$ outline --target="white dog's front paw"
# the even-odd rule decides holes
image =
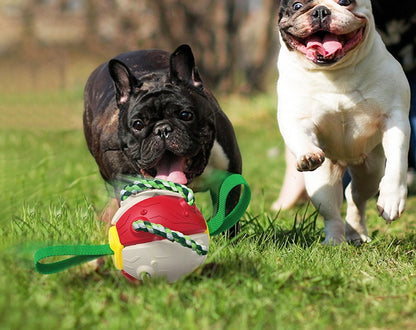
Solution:
[[[377,203],[377,207],[380,215],[385,219],[387,223],[391,222],[399,218],[405,209],[406,203],[407,189],[406,185],[402,185],[397,187],[396,189],[392,189],[387,186],[383,180],[380,186],[380,192],[379,197]]]
[[[314,152],[310,152],[298,158],[297,163],[297,170],[300,171],[312,171],[319,167],[323,163],[325,159],[325,155],[323,151],[322,150],[318,150]]]

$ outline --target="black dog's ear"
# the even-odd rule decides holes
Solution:
[[[130,97],[132,94],[135,88],[140,87],[139,82],[124,63],[115,59],[109,60],[109,71],[111,76],[113,80],[116,91],[116,100],[118,105],[122,105],[129,101]]]
[[[173,81],[179,81],[191,85],[195,87],[202,87],[202,81],[197,70],[195,66],[195,62],[193,54],[190,45],[183,44],[176,49],[171,55],[170,60],[170,76]]]

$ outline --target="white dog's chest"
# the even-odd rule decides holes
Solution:
[[[385,117],[379,107],[373,102],[366,100],[359,92],[349,93],[350,94],[321,95],[310,102],[310,106],[306,113],[300,113],[299,119],[302,125],[309,126],[307,130],[318,140],[314,142],[325,152],[327,158],[334,160],[343,161],[350,163],[359,163],[377,145],[381,142],[381,130],[384,124]]]

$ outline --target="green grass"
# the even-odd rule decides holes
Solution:
[[[413,196],[409,197],[407,213],[391,226],[386,226],[377,215],[374,200],[368,206],[369,229],[374,241],[359,248],[345,244],[335,247],[321,246],[323,222],[311,205],[277,214],[268,210],[281,186],[284,170],[283,142],[277,131],[275,116],[275,98],[273,94],[248,97],[220,97],[220,102],[234,123],[244,158],[244,175],[253,190],[252,203],[242,221],[242,235],[232,242],[221,236],[212,238],[207,262],[195,272],[172,285],[160,280],[148,280],[136,286],[126,281],[108,258],[104,266],[96,271],[86,264],[54,275],[40,275],[33,269],[33,252],[44,245],[80,243],[107,244],[107,227],[96,219],[96,215],[105,205],[108,194],[84,142],[81,123],[82,103],[82,87],[76,86],[70,90],[0,95],[0,109],[4,119],[0,123],[0,236],[0,328],[5,329],[39,329],[44,328],[75,329],[124,329],[131,328],[170,329],[174,328],[197,329],[321,329],[414,328],[416,324],[416,268],[415,264],[416,230],[413,218],[416,211],[416,202]],[[197,196],[197,204],[204,208],[205,196]]]

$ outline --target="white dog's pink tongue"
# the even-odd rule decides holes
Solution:
[[[187,184],[187,179],[184,171],[186,167],[186,159],[182,157],[166,157],[170,159],[163,159],[157,167],[157,171],[156,178],[165,180],[173,182],[184,185]]]
[[[326,33],[323,39],[319,36],[315,35],[309,38],[306,45],[306,57],[311,60],[314,60],[318,54],[322,55],[324,58],[329,57],[339,51],[343,52],[343,47],[341,43],[336,35],[331,33]]]

